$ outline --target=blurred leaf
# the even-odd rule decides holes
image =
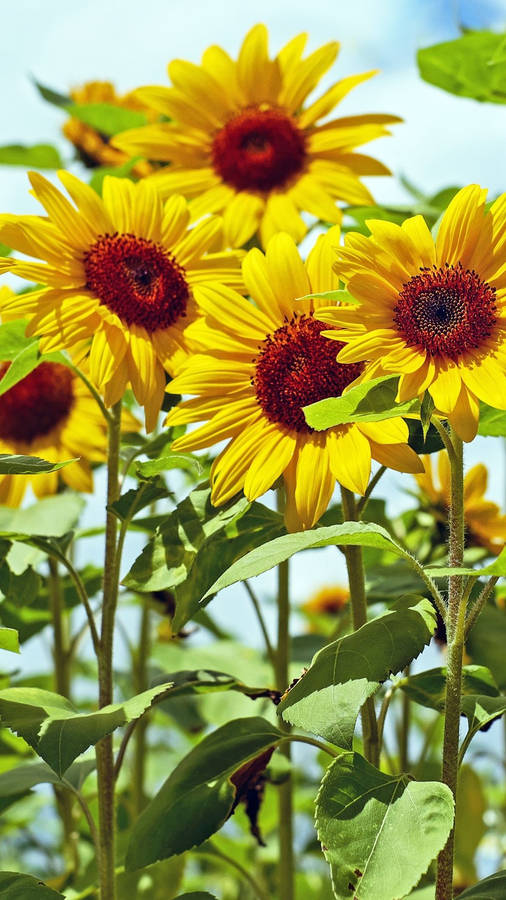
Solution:
[[[401,688],[413,701],[423,706],[440,711],[444,710],[446,686],[446,667],[439,667],[416,674],[403,679],[399,682]],[[487,695],[496,698],[499,694],[499,690],[489,669],[483,666],[475,665],[465,665],[463,669],[462,691],[463,695]]]
[[[312,428],[319,431],[342,424],[353,422],[373,422],[418,411],[420,407],[419,401],[416,399],[400,404],[395,401],[398,384],[398,377],[389,375],[359,384],[339,397],[330,397],[312,404],[303,408],[306,421]]]
[[[469,888],[459,895],[460,900],[490,900],[504,900],[506,893],[506,871],[500,871],[481,881]]]
[[[1,257],[5,257],[10,255],[12,251],[8,246],[2,243],[0,243],[0,255]]]
[[[51,145],[47,144],[40,144],[28,146],[17,144],[0,146],[0,165],[17,165],[29,168],[42,169],[58,169],[64,167],[61,158],[57,149]]]
[[[17,631],[11,628],[4,627],[0,627],[0,650],[4,650],[12,652],[19,653],[19,639]]]
[[[29,346],[37,346],[38,343],[37,338],[26,336],[25,331],[28,324],[26,320],[16,320],[0,324],[0,359],[4,361],[11,361],[21,352]]]
[[[147,117],[141,112],[106,103],[93,103],[91,104],[71,104],[64,107],[70,116],[80,121],[106,136],[111,136],[131,128],[141,127],[147,124]]]
[[[478,433],[484,436],[506,436],[506,411],[496,409],[484,403],[480,403],[480,415]]]
[[[53,463],[38,457],[34,457],[12,454],[0,454],[0,474],[5,475],[14,475],[18,474],[27,475],[33,475],[52,472],[62,468],[78,460],[78,458],[72,459],[57,463]]]
[[[258,503],[250,504],[243,496],[218,509],[211,505],[209,488],[195,490],[169,515],[137,559],[123,582],[126,587],[144,592],[170,589],[174,594],[176,606],[173,628],[176,633],[205,603],[199,603],[205,595],[210,601],[210,587],[219,575],[236,559],[252,546],[258,545],[283,532],[284,528],[281,516]]]
[[[416,884],[446,842],[452,826],[454,813],[453,797],[448,787],[438,782],[416,782],[406,775],[393,776],[382,773],[357,753],[348,752],[340,755],[327,769],[316,801],[316,828],[327,860],[330,864],[335,897],[341,900],[355,896],[363,900],[390,900],[394,897],[404,897]]]
[[[501,690],[506,689],[506,654],[504,649],[506,645],[506,613],[493,605],[487,605],[482,611],[477,621],[469,635],[466,644],[466,650],[474,663],[488,667],[491,671],[496,682]]]
[[[393,539],[384,528],[374,523],[360,522],[348,522],[341,524],[317,528],[307,531],[282,535],[248,552],[226,570],[209,589],[205,597],[215,593],[237,582],[263,573],[275,567],[301,550],[313,549],[332,545],[374,547],[406,558],[410,555],[398,544]]]
[[[4,900],[38,900],[55,900],[55,898],[63,898],[64,895],[48,887],[41,881],[29,875],[11,872],[0,871],[0,897]]]
[[[79,713],[68,700],[55,693],[35,688],[9,688],[0,692],[0,714],[3,724],[25,739],[40,757],[60,776],[66,771],[76,758],[90,746],[95,744],[104,736],[137,719],[170,690],[170,685],[166,684],[146,691],[122,703],[108,705],[93,713]]]
[[[458,785],[458,803],[456,811],[455,842],[455,863],[458,873],[458,882],[470,884],[478,880],[474,860],[477,849],[485,833],[486,828],[483,818],[487,808],[487,804],[479,774],[466,764],[459,768]]]
[[[4,535],[20,533],[29,536],[42,536],[61,537],[71,530],[75,526],[86,501],[77,494],[70,492],[60,494],[43,498],[31,506],[21,509],[5,507],[0,507],[0,532]]]
[[[47,102],[60,107],[64,107],[72,102],[71,97],[67,95],[64,95],[53,89],[43,85],[35,79],[32,79],[39,93]]]
[[[314,658],[310,668],[288,692],[278,707],[278,713],[291,724],[317,734],[343,748],[350,748],[357,716],[364,701],[377,690],[380,683],[406,667],[427,645],[435,629],[436,617],[432,603],[424,598],[410,597],[397,601],[389,611],[364,625],[355,632],[323,648]]]
[[[80,789],[85,779],[96,767],[95,759],[73,764],[67,771],[63,780],[55,773],[51,767],[44,763],[30,763],[18,766],[0,774],[0,798],[8,797],[12,795],[25,794],[37,785],[46,783],[63,786],[68,782],[76,789]]]
[[[196,892],[192,892],[179,895],[175,900],[217,900],[215,895],[205,892],[198,891]]]
[[[506,103],[506,35],[483,31],[466,33],[455,40],[442,43],[418,50],[417,58],[421,77],[426,81],[450,93],[484,102]]]
[[[109,166],[97,167],[93,169],[89,183],[92,188],[100,195],[102,194],[104,177],[111,175],[115,177],[129,177],[133,169],[137,163],[143,157],[136,156],[126,161],[122,166]]]
[[[236,790],[229,778],[236,770],[263,751],[276,746],[283,734],[265,719],[253,717],[238,719],[219,728],[202,740],[178,765],[134,825],[127,852],[125,866],[127,870],[134,870],[185,851],[202,843],[223,825],[230,813],[235,799]]]

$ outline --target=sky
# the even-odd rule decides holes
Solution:
[[[416,68],[416,49],[456,37],[460,26],[504,30],[506,23],[506,0],[356,0],[352,3],[327,0],[256,0],[255,4],[216,0],[212,3],[201,0],[79,0],[70,4],[67,0],[18,0],[2,9],[2,51],[0,57],[0,82],[3,86],[0,144],[49,142],[57,144],[66,163],[72,164],[69,148],[60,133],[63,113],[43,102],[32,85],[31,77],[62,92],[89,79],[110,79],[123,91],[145,84],[167,84],[166,65],[175,56],[198,61],[207,44],[218,43],[235,55],[246,31],[258,21],[267,23],[273,52],[300,30],[309,32],[311,49],[336,38],[342,44],[340,58],[322,83],[322,90],[334,79],[357,72],[378,68],[381,73],[352,92],[341,105],[343,115],[377,111],[399,114],[405,122],[395,127],[395,137],[382,139],[371,146],[371,152],[387,164],[396,176],[404,175],[426,192],[477,181],[495,194],[506,188],[504,162],[505,108],[453,97],[421,81]],[[330,551],[310,559],[305,556],[293,564],[293,590],[296,603],[321,584],[344,579],[344,571]],[[0,211],[23,213],[39,211],[29,194],[26,176],[22,168],[0,167]],[[466,450],[467,466],[483,458],[494,470],[489,492],[496,498],[504,496],[503,451],[498,441],[481,439]],[[224,623],[230,622],[232,607],[240,608],[240,628],[249,631],[255,628],[238,589],[229,589],[216,602],[217,613]],[[407,197],[397,179],[369,179],[369,184],[379,202],[400,202]],[[382,482],[392,513],[404,507],[407,480],[389,473]],[[97,501],[90,503],[85,517],[90,523],[96,518],[103,478],[97,481]],[[272,592],[272,580],[266,579],[260,591]],[[138,537],[132,538],[131,554],[138,548]],[[93,554],[96,548],[90,541],[88,553]]]

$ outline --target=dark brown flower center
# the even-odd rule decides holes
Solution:
[[[313,429],[305,422],[302,407],[326,398],[340,396],[345,388],[363,372],[363,364],[339,364],[335,357],[344,344],[321,337],[321,330],[328,330],[329,326],[310,317],[303,315],[293,317],[289,322],[268,336],[260,346],[255,362],[255,372],[252,381],[258,401],[269,421],[282,424],[295,431],[311,433]]]
[[[299,129],[293,118],[280,110],[270,109],[263,110],[253,107],[245,110],[231,120],[215,135],[212,151],[214,169],[226,183],[238,190],[247,190],[267,192],[282,187],[294,176],[300,173],[304,166],[306,154],[306,142],[304,133]]]
[[[73,376],[66,366],[56,363],[42,363],[32,372],[0,396],[0,440],[29,444],[46,435],[66,420],[72,408],[74,400],[73,387]],[[11,363],[3,361],[0,365],[0,377],[4,375]]]
[[[84,259],[87,287],[113,312],[127,325],[135,324],[144,327],[149,333],[169,327],[186,314],[189,291],[184,270],[170,253],[157,243],[131,234],[117,234],[103,235],[88,250]]]
[[[423,268],[419,275],[413,276],[403,287],[399,294],[398,302],[394,310],[394,322],[408,345],[422,349],[434,357],[446,356],[456,360],[467,351],[479,348],[491,336],[497,318],[494,287],[481,280],[475,271],[465,269],[460,263],[454,266]]]

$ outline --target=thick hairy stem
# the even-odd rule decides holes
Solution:
[[[462,576],[452,575],[449,579],[449,595],[447,621],[448,651],[447,666],[443,755],[441,780],[450,788],[456,801],[458,768],[460,711],[462,683],[462,662],[464,643],[466,600],[462,590]],[[454,454],[449,454],[451,469],[451,487],[449,525],[449,563],[452,568],[462,566],[464,541],[463,457],[463,443],[453,431],[451,435]],[[452,900],[453,889],[454,829],[453,827],[446,845],[437,858],[436,900]]]
[[[348,575],[353,628],[355,631],[367,622],[367,607],[362,549],[360,546],[349,546],[344,549]],[[373,698],[368,698],[361,711],[361,715],[365,756],[373,765],[378,766],[380,748],[375,708]],[[354,493],[341,486],[343,517],[345,521],[358,521],[357,510]]]
[[[108,437],[107,472],[107,500],[102,618],[98,662],[99,686],[99,704],[101,708],[113,702],[113,650],[114,624],[118,593],[119,569],[117,557],[117,519],[109,508],[119,497],[119,462],[121,401],[112,408]],[[98,862],[100,890],[100,900],[115,900],[115,808],[114,799],[115,779],[112,734],[101,740],[96,746],[99,817],[99,857]]]

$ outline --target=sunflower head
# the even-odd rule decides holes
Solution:
[[[128,161],[128,156],[111,145],[109,137],[90,126],[71,116],[63,125],[62,130],[65,137],[74,145],[81,160],[87,167],[105,166],[112,167],[120,166]],[[72,89],[70,95],[73,102],[78,105],[104,103],[126,109],[144,113],[149,121],[154,121],[157,117],[150,108],[146,107],[132,92],[124,95],[118,95],[113,84],[107,81],[92,81]],[[146,161],[139,161],[132,169],[132,174],[138,177],[144,177],[153,172],[153,166]]]
[[[169,392],[197,395],[171,411],[166,423],[207,422],[174,442],[174,449],[199,449],[223,440],[229,441],[212,466],[212,501],[219,506],[242,489],[250,500],[259,497],[283,476],[286,492],[285,522],[290,531],[311,527],[320,519],[330,500],[337,481],[354,492],[365,493],[373,459],[402,471],[423,471],[418,457],[407,445],[408,429],[402,418],[375,423],[347,424],[318,433],[306,423],[302,407],[325,398],[341,395],[362,371],[362,364],[344,365],[336,361],[335,346],[321,336],[322,324],[314,317],[321,301],[306,295],[335,290],[339,283],[330,266],[334,247],[340,237],[337,226],[320,238],[304,264],[290,235],[281,233],[270,241],[265,256],[259,249],[250,250],[243,263],[244,280],[252,302],[225,288],[209,290],[200,303],[206,318],[189,326],[189,332],[203,350],[192,357],[168,387]]]
[[[362,377],[367,379],[386,374],[400,374],[398,400],[403,401],[422,396],[428,390],[438,413],[447,418],[460,437],[467,441],[472,440],[477,432],[480,399],[499,409],[506,409],[506,380],[504,375],[506,360],[506,244],[503,237],[506,223],[506,194],[500,197],[486,210],[486,192],[474,184],[459,191],[444,214],[435,241],[421,215],[408,219],[400,226],[377,220],[369,221],[370,237],[350,233],[337,255],[336,270],[360,305],[351,312],[335,308],[319,311],[318,317],[334,327],[326,336],[345,344],[337,358],[346,363],[367,360]]]
[[[337,615],[345,609],[349,602],[349,590],[339,585],[333,585],[324,587],[315,592],[302,606],[303,611],[311,615],[317,615],[324,614],[333,616]]]
[[[41,336],[41,351],[79,348],[88,358],[91,379],[103,394],[107,406],[116,403],[130,384],[139,403],[145,407],[147,430],[153,429],[161,406],[166,382],[165,369],[173,374],[188,349],[185,333],[187,326],[198,317],[198,298],[214,282],[241,288],[240,252],[223,252],[222,220],[211,216],[190,229],[187,202],[177,195],[163,203],[154,186],[145,179],[134,185],[129,179],[105,177],[101,199],[91,188],[66,171],[58,174],[74,203],[38,173],[31,173],[33,190],[48,216],[4,216],[0,218],[0,237],[11,247],[43,263],[9,258],[0,261],[0,271],[9,271],[43,286],[32,292],[5,297],[0,303],[3,319],[28,318],[28,334]]]
[[[359,178],[364,175],[389,175],[389,170],[375,159],[355,152],[356,148],[373,139],[389,133],[386,126],[399,120],[395,116],[375,114],[326,119],[350,90],[376,73],[372,71],[339,80],[316,99],[311,97],[320,80],[336,59],[340,45],[332,41],[304,57],[307,34],[296,35],[273,59],[269,54],[267,28],[258,24],[246,35],[236,61],[217,45],[207,48],[199,65],[176,59],[167,66],[172,86],[140,88],[135,95],[154,112],[172,120],[127,131],[113,137],[113,145],[131,156],[139,154],[151,160],[170,163],[170,167],[154,175],[163,192],[179,191],[190,198],[194,217],[223,210],[226,238],[230,246],[242,246],[258,232],[263,246],[279,230],[287,231],[297,242],[304,236],[307,227],[299,212],[305,211],[325,221],[337,224],[341,216],[337,203],[370,204],[373,199]]]
[[[488,472],[485,464],[479,463],[471,468],[464,476],[464,512],[466,532],[466,546],[484,547],[489,554],[498,555],[506,544],[506,515],[502,514],[498,505],[486,498],[488,479]],[[415,476],[423,497],[438,519],[447,527],[451,483],[450,476],[450,467],[447,454],[443,451],[438,454],[435,468],[431,456],[423,457],[425,472]]]

